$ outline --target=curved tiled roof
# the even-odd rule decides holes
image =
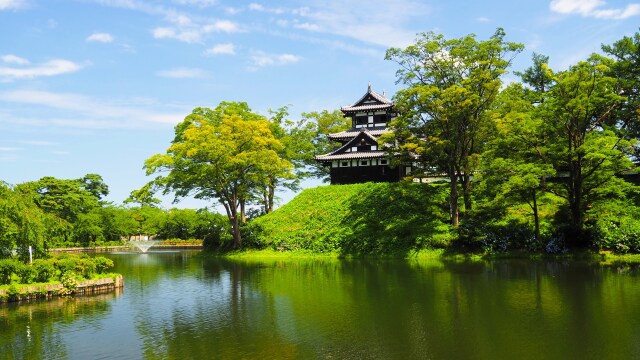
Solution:
[[[377,137],[385,133],[390,132],[390,130],[383,128],[373,128],[375,129],[367,128],[362,128],[358,129],[352,129],[338,133],[329,134],[328,137],[331,139],[345,139],[354,137],[358,135],[362,131],[360,130],[365,130],[369,134],[375,137]]]
[[[364,104],[366,105],[352,106],[345,106],[341,107],[341,111],[346,112],[362,111],[379,110],[391,108],[393,107],[393,104],[378,104],[372,105]]]
[[[341,107],[342,112],[364,111],[373,110],[378,110],[390,108],[395,104],[384,96],[378,93],[372,89],[371,84],[369,84],[367,92],[357,101],[354,104]],[[368,95],[379,102],[379,104],[366,104],[362,103],[367,99]]]
[[[313,158],[318,161],[346,160],[357,159],[378,158],[382,158],[388,155],[383,151],[367,151],[365,152],[361,152],[345,153],[333,155],[333,154],[318,155]]]

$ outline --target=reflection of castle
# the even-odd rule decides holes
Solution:
[[[341,110],[345,117],[351,118],[353,126],[349,130],[328,135],[330,140],[341,143],[341,145],[328,154],[318,155],[314,158],[324,165],[330,167],[331,184],[343,184],[360,183],[372,181],[377,182],[398,182],[402,176],[407,175],[410,169],[403,166],[391,168],[388,156],[380,147],[377,140],[379,136],[389,131],[387,127],[388,123],[395,118],[397,114],[393,108],[394,103],[372,89],[370,84],[367,93],[352,105],[342,107]]]

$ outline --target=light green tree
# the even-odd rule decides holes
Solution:
[[[215,109],[197,108],[180,123],[176,127],[174,141],[164,154],[157,154],[146,160],[144,166],[148,175],[161,174],[153,182],[164,189],[165,193],[173,192],[177,199],[192,195],[200,199],[216,199],[223,205],[230,223],[235,249],[242,246],[240,227],[244,220],[245,206],[258,186],[266,186],[265,180],[272,176],[281,177],[291,170],[291,165],[288,161],[281,159],[278,153],[283,145],[274,137],[267,119],[250,111],[246,103],[223,102]]]

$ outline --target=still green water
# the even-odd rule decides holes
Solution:
[[[235,261],[199,258],[195,252],[153,252],[146,254],[106,254],[116,262],[117,271],[125,276],[125,288],[121,294],[72,298],[26,305],[0,307],[0,358],[5,359],[530,359],[640,359],[640,269],[627,265],[606,266],[576,262],[495,261],[490,262],[291,260],[267,260]]]

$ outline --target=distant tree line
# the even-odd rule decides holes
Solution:
[[[0,183],[0,257],[10,257],[14,251],[21,260],[27,260],[29,256],[28,250],[30,245],[35,258],[46,257],[48,249],[58,247],[87,247],[111,244],[119,244],[135,235],[151,235],[158,239],[198,239],[212,242],[223,241],[228,231],[227,221],[224,216],[207,210],[175,209],[164,210],[150,205],[117,205],[104,201],[103,197],[108,195],[108,187],[99,174],[89,174],[80,179],[60,179],[49,177],[12,186],[5,183]]]

